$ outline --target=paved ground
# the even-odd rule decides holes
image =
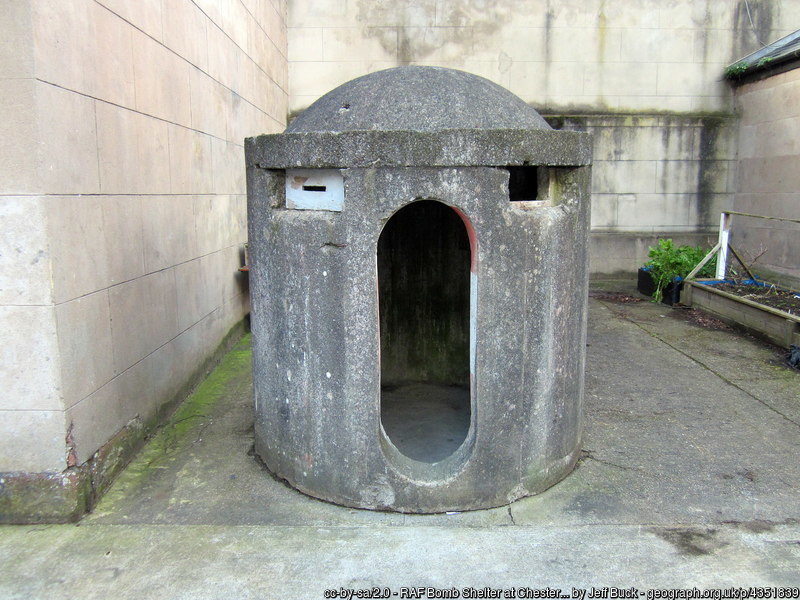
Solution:
[[[800,586],[800,460],[800,374],[783,365],[780,351],[730,330],[701,327],[691,321],[695,312],[642,302],[620,302],[617,295],[594,291],[591,304],[587,354],[585,455],[574,474],[543,494],[498,509],[448,515],[412,516],[353,510],[313,500],[272,479],[248,452],[252,444],[248,339],[239,345],[123,474],[94,512],[77,525],[0,527],[0,598],[324,598],[326,589],[388,588],[395,598],[415,596],[402,588],[428,586],[469,596],[467,588],[501,590],[509,597],[531,597],[529,588],[637,587],[643,592],[654,588]],[[636,296],[631,284],[609,286]]]
[[[470,393],[469,386],[435,385],[414,383],[381,390],[381,422],[387,435],[391,441],[405,456],[421,462],[435,463],[449,456],[459,448],[468,434],[470,423]]]

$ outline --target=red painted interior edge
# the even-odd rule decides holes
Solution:
[[[471,250],[471,259],[470,270],[472,274],[477,274],[477,238],[476,233],[469,219],[461,209],[451,206],[450,208],[458,214],[462,221],[467,231]]]

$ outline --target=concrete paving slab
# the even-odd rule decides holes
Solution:
[[[77,525],[1,527],[0,534],[0,598],[324,598],[328,589],[390,588],[391,598],[400,598],[402,588],[427,586],[469,594],[467,588],[522,591],[550,586],[568,592],[574,587],[723,588],[734,586],[800,586],[800,463],[797,459],[800,374],[782,365],[779,350],[727,329],[702,328],[692,323],[685,311],[647,302],[615,301],[613,295],[596,294],[591,301],[587,355],[584,454],[575,472],[545,493],[493,510],[417,516],[348,509],[309,498],[271,477],[252,455],[253,432],[249,340],[240,343],[118,479],[94,512]]]
[[[402,588],[429,586],[442,589],[487,588],[498,590],[551,587],[568,592],[573,588],[612,586],[622,588],[718,588],[783,585],[800,586],[798,571],[800,527],[785,525],[758,532],[733,527],[649,528],[634,526],[594,525],[555,527],[329,527],[94,525],[44,528],[21,527],[3,532],[5,563],[25,567],[0,573],[0,592],[5,599],[47,598],[52,599],[93,598],[146,599],[150,598],[325,599],[325,590],[390,588],[390,598],[400,598]]]

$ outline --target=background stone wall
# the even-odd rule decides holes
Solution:
[[[126,424],[147,421],[182,389],[248,309],[246,277],[239,272],[246,235],[243,138],[254,133],[281,131],[285,125],[287,100],[286,1],[274,0],[8,0],[0,13],[0,210],[4,230],[0,248],[0,472],[60,472],[73,463],[81,464]]]
[[[706,243],[718,226],[720,209],[732,207],[736,132],[731,90],[722,77],[726,65],[797,28],[798,0],[645,0],[624,3],[607,0],[459,0],[409,0],[401,2],[378,0],[293,0],[289,13],[289,109],[295,115],[324,93],[349,79],[376,70],[409,63],[452,67],[479,74],[511,90],[538,109],[555,126],[586,130],[595,134],[591,268],[594,275],[632,272],[646,259],[647,249],[659,237],[672,237],[681,243]]]
[[[737,89],[737,109],[740,119],[735,210],[746,213],[795,219],[800,219],[800,112],[800,67],[793,70],[772,76],[764,80],[746,84]],[[772,281],[785,284],[795,289],[800,289],[800,224],[795,223],[733,216],[731,242],[744,256],[745,260],[757,258],[754,267],[755,272]]]

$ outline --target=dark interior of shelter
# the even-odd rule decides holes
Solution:
[[[389,219],[380,236],[377,250],[381,348],[381,416],[383,427],[391,441],[404,455],[415,460],[432,463],[447,457],[457,449],[466,437],[470,422],[470,272],[471,250],[466,228],[460,216],[445,204],[431,200],[420,200],[402,208]]]
[[[539,171],[537,167],[525,166],[510,166],[505,168],[509,173],[509,200],[513,202],[516,201],[532,201],[538,199]]]

